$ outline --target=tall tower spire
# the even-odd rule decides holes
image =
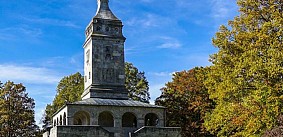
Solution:
[[[98,7],[97,10],[95,17],[96,18],[108,19],[113,20],[118,20],[118,19],[112,12],[109,7],[109,0],[97,0]]]
[[[125,87],[125,74],[124,47],[125,37],[123,36],[122,29],[123,26],[121,21],[114,15],[110,9],[108,4],[110,0],[97,0],[98,4],[98,8],[96,14],[89,24],[86,29],[86,39],[84,45],[83,44],[85,57],[84,66],[84,72],[85,86],[84,92],[81,97],[84,99],[91,98],[124,99],[128,99],[128,92]]]

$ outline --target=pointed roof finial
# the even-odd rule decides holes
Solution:
[[[97,0],[98,7],[97,10],[95,17],[96,18],[108,19],[113,20],[119,20],[112,12],[109,7],[109,0]]]

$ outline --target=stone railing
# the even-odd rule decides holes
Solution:
[[[114,137],[114,133],[112,133],[106,130],[100,126],[57,126],[53,128],[52,128],[50,132],[50,136],[48,137],[93,137],[91,136],[100,137]]]
[[[181,137],[181,133],[180,135],[181,128],[177,127],[150,127],[146,126],[144,127],[143,127],[137,130],[133,133],[129,133],[129,137],[148,137],[149,135],[153,137]]]

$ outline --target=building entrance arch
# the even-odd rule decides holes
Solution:
[[[82,111],[78,111],[80,112],[76,112],[74,115],[73,120],[73,124],[76,125],[90,125],[90,116],[88,112]]]

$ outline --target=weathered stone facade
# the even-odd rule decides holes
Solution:
[[[122,29],[123,26],[121,21],[113,14],[108,5],[108,0],[98,0],[98,9],[96,14],[89,24],[86,29],[86,40],[83,47],[84,47],[85,59],[84,66],[85,78],[85,91],[82,96],[83,99],[90,98],[103,98],[124,99],[128,99],[127,95],[127,91],[124,85],[125,81],[124,60],[124,47],[125,37],[123,36]]]
[[[67,137],[114,137],[114,133],[112,133],[106,130],[99,126],[55,126],[51,131],[52,135],[50,136]]]
[[[53,127],[62,126],[66,126],[65,129],[69,126],[78,125],[98,125],[109,132],[114,133],[115,137],[127,137],[130,131],[132,133],[137,130],[145,126],[153,126],[158,128],[164,127],[165,123],[164,107],[153,105],[148,104],[136,101],[126,100],[101,99],[100,99],[94,98],[84,100],[73,103],[67,104],[59,111],[54,115],[53,120]],[[54,129],[52,134],[58,134],[59,136],[58,131],[55,133]]]
[[[122,22],[110,11],[108,4],[109,0],[98,0],[98,9],[96,14],[86,29],[86,40],[83,46],[85,57],[84,61],[85,83],[85,89],[82,95],[83,100],[72,103],[68,103],[53,115],[52,122],[52,126],[53,126],[49,132],[44,133],[43,137],[180,137],[180,128],[173,128],[165,127],[165,107],[154,105],[128,99],[128,92],[125,87],[124,52],[124,46],[125,38],[122,33]]]
[[[168,128],[166,127],[159,128],[157,127],[145,127],[147,126],[143,127],[133,133],[130,133],[130,137],[181,137],[180,132],[180,128],[178,127],[173,128],[173,127]]]

